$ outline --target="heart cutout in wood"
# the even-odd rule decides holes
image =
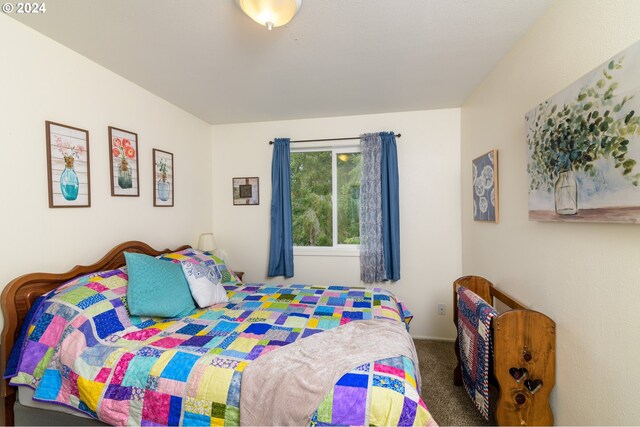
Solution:
[[[542,380],[536,379],[534,380],[525,380],[524,384],[531,394],[535,394],[541,388],[542,388],[543,384]]]
[[[528,376],[528,370],[525,368],[515,368],[513,367],[509,369],[510,376],[511,375],[518,383],[524,379]]]

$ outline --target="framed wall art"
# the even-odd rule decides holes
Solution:
[[[153,157],[154,177],[153,181],[154,195],[154,206],[159,207],[170,207],[174,206],[174,170],[173,155],[174,154],[157,149],[153,149]]]
[[[239,178],[233,178],[233,205],[259,205],[259,177],[241,177]]]
[[[640,170],[637,164],[640,159],[640,41],[600,65],[568,87],[531,110],[525,115],[529,193],[529,219],[535,221],[640,223]]]
[[[89,136],[89,132],[85,130],[49,121],[45,121],[48,180],[49,208],[72,207],[91,207],[90,191]]]
[[[495,149],[471,161],[472,163],[473,191],[473,216],[475,221],[480,221],[498,223],[499,218],[498,177],[498,153]]]
[[[110,170],[111,192],[111,196],[131,196],[135,197],[139,196],[139,175],[138,152],[138,137],[136,133],[127,131],[113,127],[108,127],[110,154]]]

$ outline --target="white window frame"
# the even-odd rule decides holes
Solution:
[[[312,147],[291,148],[291,153],[312,152],[331,152],[332,156],[332,228],[333,246],[293,246],[294,256],[330,256],[353,257],[359,257],[360,253],[360,245],[356,244],[337,244],[338,237],[337,192],[337,155],[345,153],[361,153],[360,145],[347,145],[345,146]]]

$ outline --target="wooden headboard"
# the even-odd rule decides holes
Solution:
[[[93,272],[119,268],[126,264],[124,252],[140,253],[155,256],[165,253],[191,248],[187,245],[173,249],[155,250],[145,243],[138,241],[128,241],[113,248],[107,254],[94,264],[84,266],[78,265],[67,272],[62,274],[42,273],[32,273],[21,276],[10,282],[4,289],[0,297],[0,306],[4,320],[4,326],[1,337],[0,362],[0,372],[4,375],[10,353],[23,321],[32,305],[38,297],[75,278]],[[13,405],[15,398],[15,389],[9,385],[9,380],[1,380],[0,385],[0,398],[3,402],[0,406],[0,421],[4,420],[4,425],[13,425]]]

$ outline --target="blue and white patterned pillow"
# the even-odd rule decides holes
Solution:
[[[224,288],[221,283],[222,276],[216,265],[207,265],[197,264],[190,262],[181,262],[182,269],[187,280],[193,298],[200,308],[208,307],[215,304],[228,302],[228,297]]]
[[[227,266],[223,260],[215,256],[209,252],[205,252],[195,249],[190,248],[181,251],[164,254],[157,257],[159,259],[176,263],[183,262],[190,262],[194,264],[199,264],[207,266],[215,266],[221,275],[221,283],[225,285],[237,284],[240,285],[242,283],[232,270]]]

